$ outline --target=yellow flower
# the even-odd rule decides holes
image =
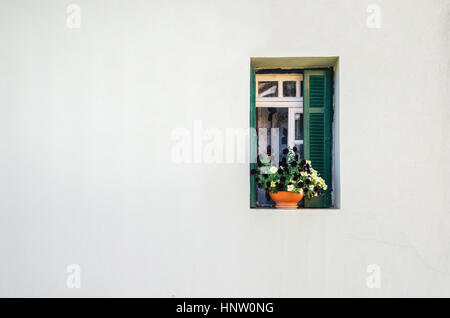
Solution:
[[[327,185],[324,185],[323,188],[325,190],[327,190]]]
[[[271,183],[271,187],[275,187],[276,186],[276,182],[272,181]]]

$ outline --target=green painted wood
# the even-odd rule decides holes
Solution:
[[[324,179],[329,188],[320,196],[309,200],[305,200],[305,207],[325,208],[330,207],[331,203],[331,132],[332,110],[332,71],[328,69],[326,70],[304,70],[304,150],[305,158],[311,161],[313,168],[317,170]]]
[[[253,67],[251,67],[250,70],[250,132],[250,171],[256,168],[257,145],[256,126],[256,118],[255,95],[256,91],[255,82],[255,71]],[[257,192],[255,178],[250,172],[250,207],[255,209],[257,198]]]

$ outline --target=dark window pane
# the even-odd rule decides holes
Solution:
[[[295,140],[303,140],[303,117],[301,113],[296,113],[295,116]]]
[[[303,97],[303,81],[304,80],[300,81],[300,96]]]
[[[297,149],[296,153],[299,154],[300,158],[304,158],[304,149],[303,144],[295,144],[295,145]]]
[[[276,81],[259,81],[258,84],[258,93],[259,97],[278,97],[278,82]]]
[[[283,96],[286,97],[296,97],[296,81],[284,81],[283,84]]]

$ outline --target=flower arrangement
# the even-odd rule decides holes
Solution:
[[[251,173],[255,176],[255,180],[258,187],[265,190],[269,193],[276,193],[280,191],[286,191],[300,194],[309,199],[315,196],[319,196],[324,191],[328,189],[324,179],[320,177],[319,173],[313,168],[309,160],[301,159],[297,153],[297,147],[283,149],[284,156],[280,162],[278,167],[270,160],[271,152],[270,145],[267,150],[267,154],[260,155],[257,160],[257,169],[252,169]]]

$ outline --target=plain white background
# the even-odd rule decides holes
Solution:
[[[350,296],[450,296],[450,163],[449,22],[449,0],[359,1],[354,0],[334,1],[76,1],[81,7],[81,29],[68,29],[66,23],[68,1],[0,1],[0,296],[164,296],[249,296],[253,297]],[[250,57],[339,56],[341,210],[249,211],[248,164],[174,164],[171,160],[171,132],[178,127],[192,129],[193,120],[201,119],[205,128],[249,127],[249,71]],[[67,264],[81,265],[81,289],[66,288]],[[382,22],[380,29],[367,28],[367,8],[371,2],[380,5]],[[368,264],[378,264],[381,269],[381,289],[371,289],[366,286]]]

